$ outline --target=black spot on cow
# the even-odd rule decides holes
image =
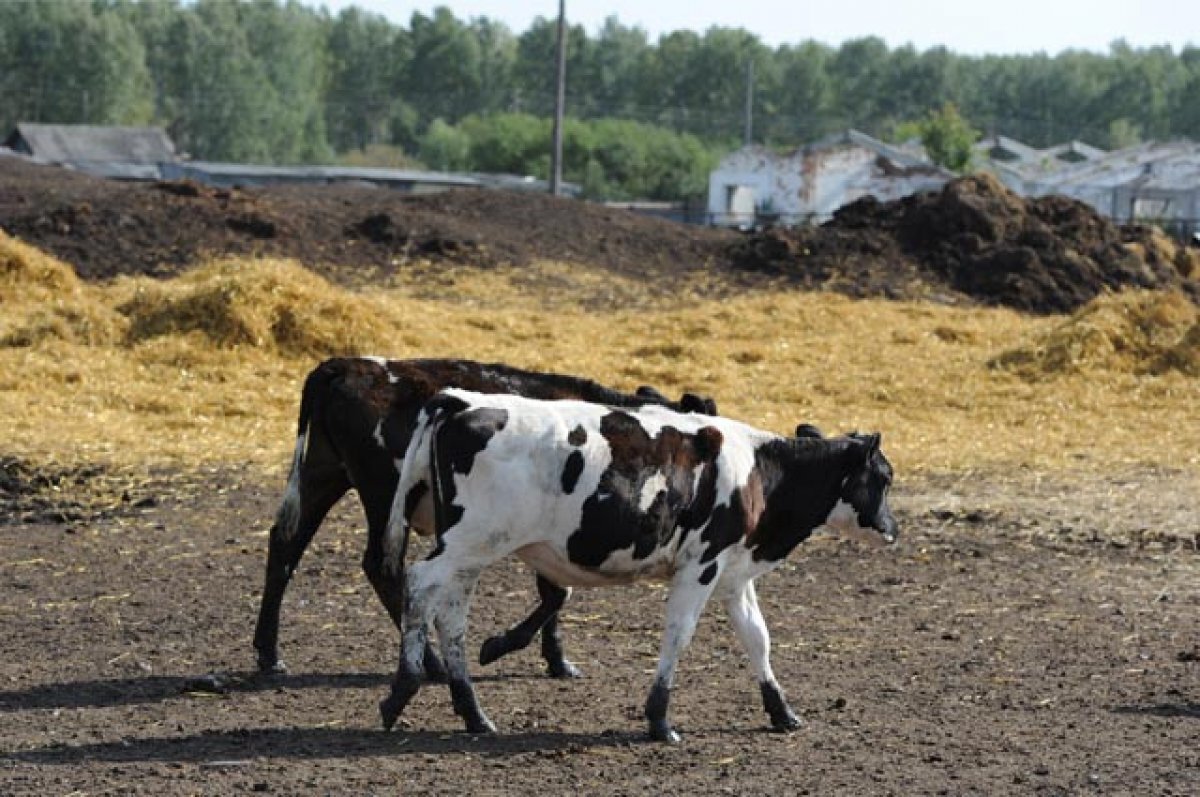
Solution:
[[[654,437],[650,436],[637,419],[625,412],[613,411],[601,419],[600,432],[609,444],[612,457],[610,465],[601,475],[596,491],[583,503],[580,527],[568,540],[568,555],[571,561],[586,567],[597,567],[617,550],[630,550],[634,559],[645,559],[665,544],[679,526],[686,531],[692,522],[698,527],[703,521],[693,516],[698,492],[705,492],[700,501],[711,507],[715,485],[715,459],[720,450],[722,438],[718,430],[708,427],[695,434],[688,434],[670,426],[663,427]],[[650,498],[653,479],[663,482]],[[697,479],[697,468],[705,469]],[[696,491],[698,480],[703,490]]]
[[[700,537],[707,545],[700,559],[701,563],[712,562],[723,550],[736,543],[746,534],[742,520],[745,516],[745,509],[740,491],[735,491],[730,496],[729,503],[719,505],[713,508],[708,519],[708,523]]]
[[[578,425],[568,434],[567,441],[572,446],[578,447],[582,446],[587,440],[588,436],[586,431],[582,425]]]
[[[496,408],[482,408],[463,410],[467,405],[453,396],[439,395],[426,405],[426,411],[438,411],[442,406],[457,407],[436,422],[442,424],[437,434],[434,455],[434,469],[438,493],[435,505],[437,509],[436,527],[439,535],[457,523],[462,517],[463,509],[454,503],[456,492],[454,474],[470,474],[477,454],[484,450],[490,440],[507,425],[508,411]]]
[[[718,569],[715,562],[709,564],[701,574],[699,580],[702,585],[708,585],[715,578]]]
[[[585,461],[581,451],[575,450],[568,456],[561,475],[561,484],[564,494],[569,494],[573,493],[579,478],[584,468]]]

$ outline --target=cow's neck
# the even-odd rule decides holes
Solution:
[[[781,561],[799,544],[809,538],[815,529],[825,523],[840,497],[841,488],[855,460],[851,444],[844,440],[789,439],[773,441],[756,452],[756,469],[760,476],[764,506],[751,540],[755,560]]]

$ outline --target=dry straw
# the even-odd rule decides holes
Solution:
[[[649,383],[671,394],[690,389],[715,396],[726,414],[784,433],[803,420],[833,431],[879,429],[896,464],[904,470],[1095,471],[1169,463],[1173,467],[1199,469],[1200,427],[1194,420],[1199,381],[1188,368],[1154,364],[1161,360],[1194,358],[1197,332],[1189,332],[1165,350],[1126,347],[1119,361],[1106,357],[1076,368],[1071,347],[1054,379],[1029,378],[1020,365],[992,367],[1006,352],[1050,350],[1065,322],[1002,310],[953,308],[927,303],[852,300],[832,294],[733,290],[720,300],[680,292],[651,294],[639,283],[563,264],[544,263],[518,270],[417,269],[387,288],[348,292],[291,262],[251,259],[214,261],[174,280],[124,279],[107,286],[80,285],[67,268],[12,240],[2,240],[4,262],[0,283],[0,413],[7,452],[33,459],[137,466],[251,463],[281,471],[289,457],[301,382],[320,357],[366,352],[399,357],[459,356],[582,374],[625,389]],[[1145,313],[1155,342],[1157,322],[1173,322],[1183,306],[1172,304]],[[1109,297],[1080,317],[1107,317]]]
[[[1102,378],[1105,373],[1160,374],[1176,371],[1191,376],[1200,376],[1200,313],[1192,302],[1176,292],[1130,291],[1125,293],[1101,296],[1029,343],[1005,352],[993,360],[994,366],[1011,369],[1029,379],[1045,379],[1067,374],[1094,374]]]

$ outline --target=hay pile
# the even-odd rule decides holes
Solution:
[[[116,309],[130,320],[126,343],[132,346],[159,338],[200,336],[219,349],[254,348],[288,357],[322,357],[377,349],[398,322],[383,304],[369,297],[335,289],[325,280],[292,261],[273,259],[228,259],[211,262],[167,282],[131,280],[123,284],[130,294]]]
[[[1190,376],[1200,376],[1200,312],[1193,303],[1175,292],[1131,291],[1101,296],[1030,342],[1002,353],[991,362],[995,367],[1009,369],[1028,379],[1042,379],[1072,374],[1124,373],[1142,375],[1159,375],[1174,371]]]
[[[1125,240],[1124,247],[1153,268],[1161,268],[1162,264],[1172,267],[1185,279],[1200,280],[1200,250],[1192,246],[1181,245],[1156,226],[1134,225],[1122,229]]]
[[[301,383],[320,357],[352,352],[402,357],[464,357],[584,375],[626,390],[649,383],[672,395],[686,389],[713,395],[725,414],[783,433],[807,421],[831,431],[882,429],[892,461],[903,471],[956,471],[983,468],[1057,470],[1159,462],[1164,456],[1180,467],[1199,466],[1200,428],[1194,423],[1197,382],[1186,368],[1114,367],[1110,361],[1051,380],[1030,380],[1011,368],[988,367],[999,355],[1047,340],[1063,322],[1002,309],[952,308],[932,303],[850,299],[839,295],[782,290],[711,298],[682,292],[668,300],[645,295],[637,280],[616,278],[609,271],[546,263],[511,270],[432,267],[422,276],[370,291],[339,288],[285,260],[219,260],[169,281],[129,277],[104,286],[81,286],[58,266],[21,249],[28,262],[6,267],[5,307],[0,363],[0,417],[6,418],[4,454],[30,462],[95,463],[131,468],[254,464],[280,474],[288,464]],[[113,323],[107,334],[10,335],[9,306],[20,309],[18,322],[68,306],[86,308]],[[1195,332],[1178,344],[1195,352]],[[1174,303],[1158,313],[1173,320]]]
[[[96,290],[83,284],[70,266],[0,231],[0,321],[0,346],[30,347],[44,341],[56,340],[87,345],[105,345],[121,338],[127,325],[121,315],[100,301]]]

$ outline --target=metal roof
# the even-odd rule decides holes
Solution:
[[[98,163],[153,164],[176,159],[176,154],[173,142],[161,128],[147,127],[121,127],[82,125],[50,125],[19,123],[4,143],[13,149],[24,150],[37,157],[54,163]]]
[[[462,187],[480,186],[482,181],[470,176],[432,171],[370,167],[322,166],[279,166],[200,161],[179,161],[161,164],[162,178],[167,179],[191,178],[206,182],[234,183],[241,181],[260,184],[297,182],[359,182],[381,184],[417,184]]]
[[[1115,187],[1134,182],[1149,187],[1176,189],[1193,189],[1200,185],[1200,144],[1188,141],[1146,143],[1110,153],[1099,159],[1070,166],[1039,181],[1041,185],[1051,188],[1064,188],[1075,186]]]

